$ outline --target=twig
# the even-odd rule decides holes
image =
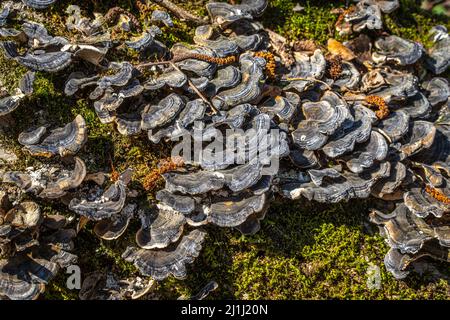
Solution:
[[[188,76],[187,78],[188,84],[189,86],[211,109],[214,112],[212,113],[218,114],[219,112],[219,111],[198,89],[191,81]],[[176,70],[182,73],[184,72],[174,63],[170,61],[171,66]]]
[[[203,25],[208,23],[209,22],[197,16],[178,6],[172,2],[168,0],[149,0],[152,2],[161,6],[170,11],[175,15],[180,18],[194,23],[198,25]]]

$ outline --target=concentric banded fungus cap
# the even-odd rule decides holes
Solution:
[[[382,162],[377,167],[365,171],[360,174],[347,173],[338,179],[329,183],[323,184],[319,187],[312,183],[289,183],[281,186],[283,194],[287,197],[293,199],[297,199],[302,195],[309,200],[313,200],[326,203],[335,203],[353,198],[367,198],[370,194],[372,186],[379,180],[389,176],[390,170],[390,164],[387,162]]]
[[[63,51],[57,52],[48,52],[37,55],[28,53],[23,56],[18,56],[16,59],[17,62],[22,65],[35,71],[42,71],[54,73],[62,70],[68,67],[72,62],[72,53]]]
[[[450,95],[450,90],[447,78],[434,77],[431,80],[423,82],[422,85],[423,88],[426,92],[427,98],[431,105],[435,106],[443,102],[447,101]]]
[[[4,28],[0,27],[0,37],[5,38],[10,38],[17,41],[20,40],[23,36],[23,32],[16,29],[10,28]],[[0,48],[2,48],[2,42],[0,42]],[[8,56],[7,58],[12,58],[12,56]],[[0,22],[1,24],[1,20]]]
[[[393,35],[378,39],[375,43],[375,47],[379,50],[373,53],[372,57],[375,62],[392,61],[398,64],[403,66],[412,64],[416,62],[421,57],[424,50],[422,45],[416,42],[409,41],[397,36]]]
[[[351,11],[344,16],[345,21],[350,25],[346,26],[338,26],[338,31],[342,34],[351,33],[351,31],[360,32],[365,29],[372,30],[378,30],[383,28],[381,9],[374,0],[361,0],[356,6],[355,10]]]
[[[34,89],[33,86],[35,77],[35,73],[29,71],[22,77],[19,84],[19,88],[16,89],[14,95],[9,95],[0,98],[0,117],[8,114],[16,110],[23,98],[32,94]]]
[[[0,11],[0,27],[3,27],[6,23],[6,21],[11,11],[11,9],[9,5],[2,7]]]
[[[47,130],[46,126],[41,126],[34,129],[31,129],[23,132],[19,134],[18,138],[18,142],[23,145],[33,145],[39,143],[45,134]]]
[[[12,41],[0,41],[0,47],[6,59],[14,59],[18,57],[19,55],[16,43]]]
[[[449,262],[449,256],[450,252],[449,248],[442,247],[435,241],[431,241],[426,243],[425,243],[424,247],[418,253],[414,254],[403,253],[396,249],[390,249],[386,256],[385,255],[384,263],[388,271],[391,272],[396,279],[403,279],[409,274],[410,270],[410,266],[416,261],[424,257],[431,257],[431,258],[446,262]]]
[[[286,92],[286,97],[281,96],[277,96],[268,100],[264,104],[259,106],[260,111],[264,113],[276,115],[280,121],[284,121],[289,122],[294,115],[297,109],[300,104],[300,97],[296,94],[292,92]]]
[[[148,49],[153,45],[155,44],[155,36],[160,34],[161,36],[162,32],[159,28],[155,26],[151,26],[150,28],[146,30],[139,36],[135,38],[133,38],[129,41],[125,41],[125,43],[128,47],[138,51],[144,51]]]
[[[208,221],[216,225],[223,227],[235,227],[241,225],[252,214],[264,211],[267,207],[268,203],[267,195],[263,193],[264,194],[249,196],[242,195],[223,199],[218,199],[213,202],[208,210]]]
[[[409,211],[406,205],[400,204],[391,214],[385,215],[377,211],[373,211],[371,214],[371,221],[383,226],[391,248],[399,249],[402,252],[415,254],[422,248],[425,243],[435,238],[439,240],[440,236],[444,236],[444,245],[446,240],[448,241],[448,233],[445,240],[445,233],[439,232],[441,228],[430,225],[422,219]]]
[[[4,172],[2,178],[2,182],[7,183],[11,183],[26,192],[31,192],[35,194],[38,194],[48,187],[50,187],[49,192],[50,193],[58,194],[58,197],[63,195],[63,190],[59,189],[58,182],[62,186],[68,186],[77,182],[83,174],[84,163],[82,163],[72,172],[56,166],[48,167],[44,167],[38,170],[27,170],[27,172],[9,171]]]
[[[199,76],[202,76],[210,78],[214,75],[217,69],[217,64],[193,58],[188,58],[175,63],[179,68],[185,71],[192,72]],[[208,56],[215,57],[214,51],[206,47],[196,47],[188,46],[181,43],[177,43],[170,49],[174,57],[184,57],[186,56],[191,57],[199,54]]]
[[[241,81],[241,74],[240,70],[233,66],[227,66],[227,67],[219,69],[216,74],[214,78],[209,82],[210,89],[214,94],[218,93],[221,89],[225,89],[237,86]]]
[[[69,41],[62,37],[54,37],[48,34],[46,27],[42,24],[35,22],[31,21],[27,21],[22,24],[22,30],[28,39],[28,46],[35,48],[46,48],[60,47],[65,45],[69,43]]]
[[[239,6],[234,6],[230,4],[222,2],[211,2],[206,4],[206,8],[213,22],[218,23],[221,27],[225,27],[230,24],[239,20],[244,19],[252,19],[250,12],[245,12],[238,7]]]
[[[175,278],[180,279],[185,278],[187,274],[186,265],[192,263],[199,254],[202,248],[202,244],[205,238],[206,234],[205,232],[197,229],[184,236],[181,240],[175,247],[162,250],[148,250],[129,247],[127,249],[122,256],[126,261],[133,262],[143,275],[150,276],[157,280],[163,280],[172,274]]]
[[[140,133],[142,128],[141,129],[142,122],[141,118],[139,115],[133,114],[122,114],[117,116],[114,120],[117,126],[117,130],[118,130],[120,134],[128,136],[129,135],[136,135]]]
[[[126,230],[128,226],[129,222],[133,216],[136,210],[137,206],[133,204],[129,204],[124,207],[120,213],[115,215],[110,218],[102,220],[96,223],[94,230],[95,234],[99,237],[105,240],[113,240],[119,238]]]
[[[335,158],[342,155],[347,152],[352,151],[355,147],[357,143],[362,143],[366,141],[370,138],[373,123],[378,119],[372,110],[360,105],[355,105],[353,108],[353,113],[354,121],[345,120],[348,124],[331,136],[328,142],[323,146],[322,150],[328,157]]]
[[[297,129],[291,133],[295,144],[296,143],[299,147],[309,150],[316,150],[322,147],[326,142],[329,136],[336,132],[336,130],[342,126],[346,120],[354,120],[345,101],[341,99],[333,92],[327,91],[319,102],[307,102],[303,103],[302,108],[305,119],[299,123]]]
[[[400,4],[398,0],[372,0],[370,1],[376,4],[376,5],[380,7],[381,11],[384,13],[391,13],[400,7]],[[353,0],[356,2],[360,2],[365,0]]]
[[[239,50],[238,44],[234,42],[225,37],[219,37],[213,40],[207,39],[203,39],[202,37],[198,37],[193,39],[196,43],[196,44],[204,46],[210,49],[214,52],[217,57],[226,58],[224,57],[232,56],[238,54]]]
[[[314,167],[318,165],[319,161],[314,151],[303,149],[299,149],[295,148],[290,152],[289,157],[293,164],[300,168],[305,168],[303,169]]]
[[[172,93],[163,99],[156,105],[151,106],[147,106],[142,114],[142,129],[147,130],[156,128],[164,125],[170,123],[185,106],[185,102],[183,98],[178,94]]]
[[[218,93],[216,97],[212,100],[213,104],[220,109],[228,109],[235,106],[251,102],[257,98],[261,94],[262,90],[261,82],[264,78],[264,74],[265,60],[254,56],[250,54],[246,53],[240,56],[240,61],[242,77],[242,82],[235,87]]]
[[[409,123],[410,118],[409,114],[402,110],[391,112],[389,116],[381,121],[377,126],[377,127],[381,129],[383,133],[387,135],[390,138],[392,142],[396,142],[408,133],[410,124]]]
[[[192,124],[193,124],[195,120],[201,119],[204,117],[207,106],[205,102],[201,99],[194,99],[196,100],[191,100],[186,103],[186,107],[180,112],[179,116],[176,121],[177,125],[178,125],[182,128],[186,128]]]
[[[375,131],[372,130],[370,140],[366,144],[362,146],[357,150],[350,156],[351,159],[347,161],[347,165],[350,170],[355,173],[359,173],[368,168],[372,167],[375,161],[381,161],[385,159],[387,155],[388,151],[388,145],[383,135]]]
[[[172,20],[170,16],[167,12],[159,10],[155,10],[152,12],[151,19],[153,21],[159,21],[163,22],[166,26],[171,27],[175,26],[174,25]]]
[[[303,80],[304,79],[312,78],[313,79],[321,79],[325,73],[326,67],[326,62],[325,58],[322,53],[318,48],[311,56],[304,54],[300,54],[296,56],[296,63],[290,72],[287,76],[289,80],[289,78],[301,78],[302,80],[291,80],[289,84],[283,89],[287,90],[294,89],[298,91],[298,92],[302,92],[306,90],[310,87],[316,83],[311,80]]]
[[[239,192],[251,187],[257,183],[262,177],[262,173],[263,165],[258,162],[253,162],[240,165],[238,165],[233,168],[225,170],[218,171],[223,174],[225,178],[225,184],[234,192]]]
[[[240,5],[238,5],[241,10],[248,12],[254,17],[258,17],[261,16],[267,7],[269,2],[268,0],[243,0]]]
[[[156,90],[161,88],[165,85],[174,88],[180,88],[186,85],[187,81],[187,77],[184,73],[177,70],[173,70],[171,71],[167,71],[162,74],[155,79],[150,79],[143,84],[147,90]]]
[[[435,74],[440,74],[446,71],[450,64],[450,51],[449,53],[450,45],[450,36],[445,26],[437,26],[432,28],[430,32],[432,39],[435,43],[433,47],[429,50],[428,55],[425,60],[426,66]]]
[[[156,195],[156,199],[161,203],[165,205],[178,212],[185,214],[189,214],[195,210],[195,201],[193,197],[182,195],[174,194],[164,189],[159,191],[158,191]]]
[[[86,174],[86,166],[83,160],[78,157],[74,157],[75,164],[74,169],[69,175],[58,178],[55,182],[49,182],[44,189],[40,192],[38,196],[44,198],[52,199],[57,198],[64,196],[67,192],[69,190],[77,188],[84,181]]]
[[[410,97],[407,101],[407,106],[406,106],[400,109],[403,110],[409,114],[411,118],[415,119],[417,118],[424,119],[429,117],[431,112],[431,105],[430,103],[423,93],[419,92],[415,95],[416,96]]]
[[[221,189],[225,183],[225,179],[224,175],[218,172],[204,171],[199,171],[195,173],[186,174],[176,173],[170,173],[162,174],[166,182],[165,189],[171,192],[180,192],[185,194],[189,194],[193,195],[205,193],[209,191]]]
[[[121,87],[126,85],[130,80],[134,74],[135,70],[132,64],[126,61],[120,63],[112,62],[109,66],[111,70],[117,71],[115,74],[102,77],[98,82],[98,86],[103,90],[107,88],[112,86]]]
[[[255,107],[249,104],[241,104],[227,111],[222,112],[212,117],[213,123],[214,121],[215,126],[226,125],[231,128],[237,129],[242,127],[246,121],[247,118],[249,118],[250,114],[256,112]]]
[[[78,92],[78,91],[83,89],[89,86],[96,85],[99,76],[93,75],[95,76],[87,77],[84,73],[80,72],[74,72],[69,75],[69,76],[68,80],[66,82],[64,92],[67,96],[71,96]]]
[[[30,96],[33,92],[34,90],[35,72],[31,71],[29,71],[25,73],[25,74],[21,79],[19,84],[19,88],[22,93],[28,96]]]
[[[3,116],[8,114],[12,112],[17,109],[20,104],[20,102],[24,96],[23,94],[19,93],[19,94],[2,98],[0,98],[0,116]]]
[[[404,157],[408,157],[417,153],[423,149],[428,148],[433,144],[436,133],[436,128],[431,122],[423,121],[416,121],[411,123],[410,127],[409,132],[405,139],[406,139],[405,143],[399,148]]]
[[[405,101],[407,98],[412,97],[418,93],[418,78],[410,73],[406,73],[398,71],[394,71],[389,73],[381,72],[381,73],[384,78],[385,85],[380,86],[380,87],[370,91],[369,94],[378,96],[382,98],[386,103],[390,103],[392,101]]]
[[[250,35],[240,35],[232,38],[233,41],[237,44],[241,51],[256,51],[262,47],[264,42],[264,37],[259,34],[252,34]]]
[[[50,157],[59,154],[60,156],[64,156],[76,154],[82,147],[85,143],[87,139],[87,130],[84,118],[79,114],[75,119],[64,127],[52,130],[50,135],[45,138],[40,144],[24,146],[24,149],[35,156],[41,156]]]
[[[356,89],[359,85],[360,79],[361,77],[359,72],[353,63],[352,63],[348,61],[343,61],[341,62],[342,68],[342,70],[338,78],[333,81],[333,87],[337,87],[341,90],[348,90],[348,89],[352,90]]]
[[[311,169],[307,171],[309,176],[310,176],[312,182],[317,186],[321,186],[323,182],[329,178],[334,179],[341,177],[341,173],[340,172],[342,168],[326,168],[324,169]]]
[[[37,298],[45,289],[45,284],[37,281],[33,282],[30,281],[30,275],[28,274],[26,269],[24,270],[23,266],[16,261],[14,267],[10,262],[0,261],[0,296],[5,296],[12,300],[33,300]],[[22,272],[18,271],[21,269],[23,270]]]
[[[391,199],[393,193],[396,192],[406,178],[407,174],[407,169],[405,165],[401,162],[391,163],[391,171],[389,177],[384,178],[379,180],[374,186],[371,193],[372,195],[383,199],[383,198],[387,197],[387,199]],[[394,195],[393,197],[403,199],[402,193],[400,190],[400,195]]]

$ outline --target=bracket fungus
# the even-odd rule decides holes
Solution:
[[[175,247],[161,250],[153,250],[137,249],[132,247],[128,247],[122,256],[126,261],[133,262],[143,275],[151,276],[156,280],[162,280],[166,278],[170,275],[180,279],[185,278],[187,274],[186,265],[192,263],[199,254],[206,235],[204,231],[198,229],[192,231],[183,237]]]
[[[58,223],[50,223],[55,216],[45,216],[38,204],[31,201],[24,201],[9,209],[2,206],[2,212],[7,211],[0,218],[0,296],[13,300],[25,300],[36,299],[44,290],[49,281],[56,276],[60,268],[76,262],[77,257],[69,252],[75,247],[72,241],[75,234],[72,229],[64,229],[66,222],[64,218]]]
[[[80,113],[72,121],[63,125],[41,120],[53,110],[39,110],[39,117],[14,137],[30,155],[44,157],[32,160],[43,164],[19,170],[1,170],[1,184],[33,198],[33,202],[14,199],[14,206],[0,208],[0,297],[11,299],[35,299],[60,268],[77,260],[71,253],[77,231],[67,228],[66,217],[43,214],[40,203],[60,204],[79,219],[79,229],[88,220],[96,221],[92,232],[102,240],[119,241],[134,232],[135,248],[128,243],[122,258],[135,265],[145,280],[116,281],[113,276],[93,275],[86,278],[80,298],[135,299],[148,293],[154,282],[170,277],[186,278],[188,265],[199,255],[207,235],[203,228],[235,228],[245,235],[257,232],[274,197],[332,203],[373,196],[396,205],[392,213],[373,211],[369,218],[380,227],[390,249],[384,260],[387,269],[397,278],[405,277],[419,258],[427,256],[448,262],[450,128],[449,87],[447,78],[434,76],[447,72],[449,64],[449,35],[445,27],[438,26],[431,29],[432,46],[428,51],[419,43],[383,32],[383,17],[399,7],[398,0],[361,0],[340,12],[336,27],[339,33],[351,34],[344,44],[330,38],[327,48],[310,45],[308,51],[296,52],[292,46],[257,21],[269,4],[268,0],[243,0],[238,3],[208,2],[206,8],[209,18],[192,20],[193,15],[176,13],[173,20],[167,11],[152,10],[144,24],[126,9],[115,7],[105,14],[95,12],[92,18],[81,16],[81,7],[70,5],[67,9],[66,32],[62,35],[52,35],[39,20],[15,18],[13,7],[3,5],[0,11],[1,53],[27,70],[14,94],[0,89],[0,117],[7,116],[29,97],[34,100],[34,76],[49,73],[63,85],[53,87],[64,92],[63,101],[86,101],[86,106],[69,109]],[[114,150],[99,148],[106,154],[110,152],[130,164],[136,159],[153,159],[147,152],[164,154],[171,141],[184,137],[189,142],[175,147],[183,161],[170,161],[148,174],[141,188],[133,181],[131,168],[120,175],[114,168],[111,175],[87,172],[98,164],[90,141],[100,137],[88,135],[88,126],[95,126],[97,121],[101,123],[102,140],[113,129],[126,138],[113,135]],[[168,49],[163,39],[174,39],[165,32],[178,23],[180,15],[193,22],[193,43],[175,43]],[[23,0],[26,5],[35,9],[45,9],[56,0]],[[212,283],[192,298],[202,298],[217,286]],[[150,147],[135,153],[133,143],[141,143],[143,138]],[[141,2],[138,6],[145,16],[150,10]],[[37,97],[39,108],[47,100]],[[125,156],[121,148],[134,150]],[[201,156],[195,154],[200,146]]]
[[[51,156],[59,155],[62,157],[76,154],[83,146],[87,140],[87,130],[84,118],[80,115],[77,115],[73,121],[61,128],[53,129],[50,134],[41,143],[26,145],[24,149],[34,156],[53,157]]]

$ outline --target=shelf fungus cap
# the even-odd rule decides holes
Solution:
[[[134,247],[128,247],[122,255],[125,260],[129,262],[133,262],[143,275],[150,276],[159,281],[164,279],[171,275],[178,279],[184,279],[187,275],[186,264],[193,263],[194,259],[198,256],[202,248],[202,244],[206,236],[206,232],[196,229],[183,237],[174,247],[161,250],[152,250],[138,249]]]
[[[85,119],[79,114],[74,120],[63,127],[52,130],[49,136],[48,136],[39,144],[31,145],[27,145],[23,148],[31,154],[31,155],[49,157],[56,155],[64,156],[76,154],[84,145],[87,140],[87,129]]]

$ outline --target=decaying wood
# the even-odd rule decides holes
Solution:
[[[150,0],[150,1],[163,7],[171,12],[179,18],[182,19],[186,20],[199,25],[207,24],[209,20],[205,20],[201,18],[196,15],[191,13],[168,0]]]

